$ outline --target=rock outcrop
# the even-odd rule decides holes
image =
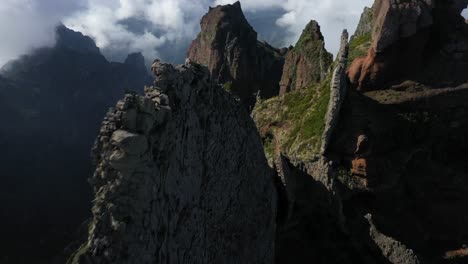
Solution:
[[[333,55],[326,51],[323,35],[320,30],[320,26],[316,21],[312,20],[305,28],[295,47],[288,51],[285,61],[282,77],[280,83],[280,95],[293,90],[296,90],[308,87],[315,83],[319,83],[324,80],[329,71],[330,66],[333,60]]]
[[[207,66],[214,79],[226,89],[241,99],[244,104],[249,108],[253,107],[257,94],[260,93],[260,98],[269,98],[279,94],[279,82],[284,62],[285,50],[279,50],[257,40],[257,34],[245,19],[240,3],[237,2],[231,5],[219,6],[210,9],[208,13],[201,19],[201,31],[188,50],[187,56],[190,60]]]
[[[414,0],[410,1],[378,0],[373,7],[373,16],[371,40],[371,44],[366,55],[355,59],[349,69],[349,78],[353,86],[361,90],[369,90],[384,89],[393,83],[400,82],[404,80],[413,80],[438,86],[463,84],[467,79],[466,72],[468,72],[468,27],[460,13],[468,4],[467,0],[448,1],[436,0],[430,1]]]
[[[332,138],[333,133],[335,129],[338,124],[341,108],[344,100],[345,100],[348,87],[347,83],[346,72],[348,57],[349,46],[348,41],[349,37],[348,32],[344,29],[341,39],[340,50],[337,57],[335,70],[334,68],[331,81],[330,99],[328,106],[327,112],[325,118],[325,125],[324,130],[322,136],[321,154],[324,155]]]
[[[275,222],[277,197],[273,181],[273,175],[264,156],[260,138],[248,113],[230,94],[217,85],[212,85],[208,68],[190,62],[176,67],[156,61],[152,66],[156,79],[154,86],[145,88],[145,96],[127,95],[107,115],[102,125],[94,150],[97,167],[91,181],[95,191],[93,211],[94,218],[90,227],[88,240],[72,258],[71,263],[272,263],[274,259]]]

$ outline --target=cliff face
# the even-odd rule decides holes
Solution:
[[[324,39],[317,22],[312,20],[305,28],[295,47],[289,51],[286,56],[282,77],[280,83],[280,94],[284,94],[292,90],[296,90],[308,87],[325,79],[333,59],[333,55],[327,52],[324,46]]]
[[[92,170],[89,154],[103,115],[110,106],[123,95],[124,89],[141,89],[149,81],[150,77],[141,60],[130,63],[110,63],[101,54],[92,40],[61,25],[57,30],[57,42],[54,47],[38,49],[6,65],[2,70],[0,81],[0,118],[4,121],[0,128],[0,145],[3,150],[0,154],[2,182],[0,191],[8,200],[0,210],[2,222],[0,232],[5,235],[0,245],[5,251],[4,257],[10,262],[17,263],[40,262],[51,263],[47,257],[59,255],[65,244],[72,240],[70,236],[89,215],[88,205],[91,200],[91,191],[86,179]]]
[[[279,82],[284,62],[284,51],[272,47],[266,43],[257,41],[257,34],[245,19],[239,1],[231,5],[219,6],[210,9],[208,13],[201,19],[201,31],[197,38],[193,41],[186,56],[191,60],[207,66],[214,80],[223,85],[225,89],[231,92],[242,100],[245,105],[250,108],[254,105],[258,92],[262,98],[269,98],[278,94],[279,90]]]
[[[103,122],[94,150],[97,168],[91,180],[96,195],[93,210],[93,219],[90,227],[88,240],[72,259],[73,263],[273,263],[274,252],[276,201],[276,191],[273,184],[273,175],[264,156],[260,138],[246,110],[219,86],[213,85],[207,68],[190,62],[176,67],[157,61],[152,65],[156,78],[154,86],[145,88],[145,96],[129,95],[117,103],[116,109],[109,112]]]
[[[467,0],[447,1],[425,1],[415,0],[402,2],[381,0],[374,4],[373,9],[372,30],[368,36],[371,45],[368,46],[367,55],[358,57],[352,64],[349,70],[349,78],[352,84],[359,89],[373,90],[386,88],[390,85],[407,79],[439,86],[460,84],[467,80],[466,73],[468,69],[468,27],[460,13],[468,4]]]

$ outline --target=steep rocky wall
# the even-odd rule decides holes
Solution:
[[[468,69],[468,27],[460,13],[468,4],[467,0],[447,1],[440,0],[426,1],[419,0],[401,1],[377,0],[373,7],[372,34],[368,36],[370,44],[364,54],[359,53],[351,64],[348,75],[352,85],[362,91],[385,89],[397,82],[412,80],[437,86],[454,85],[461,84],[467,80],[466,73]]]
[[[336,62],[336,66],[333,72],[331,83],[330,100],[328,105],[328,109],[325,118],[325,126],[322,137],[322,142],[321,151],[322,155],[325,153],[330,141],[335,128],[337,126],[341,108],[341,106],[346,96],[347,88],[347,77],[346,72],[348,57],[348,52],[349,48],[348,43],[348,33],[346,30],[342,33],[340,50],[338,54]]]
[[[145,96],[129,95],[117,103],[116,109],[110,111],[104,121],[94,150],[97,166],[95,173],[91,180],[95,193],[93,212],[94,217],[90,227],[88,240],[71,259],[73,263],[272,263],[274,256],[276,193],[273,183],[273,175],[264,156],[259,135],[247,112],[223,88],[211,84],[210,76],[207,68],[190,62],[176,67],[156,61],[152,66],[157,78],[154,86],[145,88]]]

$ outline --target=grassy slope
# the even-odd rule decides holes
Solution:
[[[351,40],[349,47],[349,60],[348,67],[351,65],[354,60],[360,57],[367,55],[367,53],[370,47],[371,43],[371,33],[368,33],[361,35]]]
[[[327,78],[319,84],[315,84],[311,87],[288,93],[282,96],[273,98],[265,101],[258,102],[254,110],[254,119],[260,132],[264,138],[265,151],[268,158],[273,157],[274,146],[274,142],[278,143],[281,151],[291,157],[295,157],[304,160],[312,159],[314,155],[319,153],[324,126],[324,120],[328,106],[330,95],[330,85],[331,73]]]

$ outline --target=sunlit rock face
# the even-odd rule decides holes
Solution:
[[[369,44],[366,53],[354,60],[349,70],[349,78],[353,86],[361,90],[373,90],[389,88],[389,86],[408,79],[437,86],[452,85],[457,85],[467,81],[468,63],[468,26],[460,14],[468,4],[467,0],[451,1],[424,1],[420,0],[404,1],[395,1],[382,0],[374,2],[372,18],[367,24],[371,30],[367,32]]]

